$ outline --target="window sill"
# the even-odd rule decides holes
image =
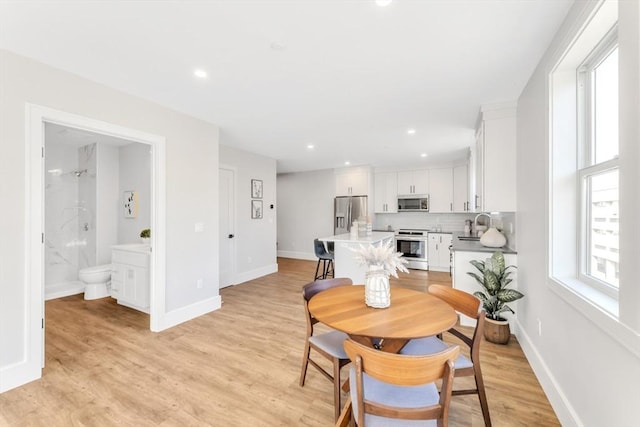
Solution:
[[[579,312],[592,323],[618,342],[640,359],[640,334],[619,321],[618,316],[618,301],[614,298],[599,291],[574,278],[566,278],[550,277],[551,289],[566,302]]]

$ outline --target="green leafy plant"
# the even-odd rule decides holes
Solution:
[[[502,251],[497,251],[492,254],[491,258],[487,258],[484,262],[475,260],[469,261],[480,273],[480,275],[474,272],[466,273],[471,276],[484,288],[485,292],[478,291],[473,294],[482,301],[486,313],[486,317],[496,320],[506,320],[499,315],[507,311],[515,313],[506,303],[512,302],[524,297],[524,294],[516,290],[507,288],[512,281],[510,269],[515,269],[515,266],[505,266],[505,260]]]
[[[143,229],[140,233],[140,237],[143,238],[150,238],[150,229]]]

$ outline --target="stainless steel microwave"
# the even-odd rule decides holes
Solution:
[[[429,212],[429,200],[428,195],[424,197],[402,198],[398,198],[398,212]]]

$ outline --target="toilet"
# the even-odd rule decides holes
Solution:
[[[112,265],[110,264],[101,265],[85,268],[79,270],[79,279],[85,284],[84,297],[85,300],[91,300],[110,296],[109,288],[110,288]]]

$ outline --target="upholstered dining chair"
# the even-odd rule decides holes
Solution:
[[[480,300],[472,294],[443,285],[431,285],[428,289],[429,293],[446,302],[458,312],[476,320],[476,324],[471,337],[454,327],[447,331],[462,341],[469,349],[469,358],[461,353],[455,361],[455,377],[474,376],[476,387],[471,389],[453,389],[452,396],[460,395],[477,394],[483,415],[485,426],[491,427],[491,421],[480,363],[480,344],[484,329],[485,313]],[[399,353],[407,355],[420,355],[429,354],[441,351],[450,346],[437,337],[428,337],[410,340]]]
[[[314,281],[305,285],[302,290],[303,299],[306,317],[306,334],[300,379],[299,383],[301,387],[305,384],[307,370],[309,363],[328,379],[333,382],[334,406],[335,419],[339,416],[341,407],[340,402],[341,385],[340,376],[341,368],[350,362],[342,344],[348,335],[339,331],[333,330],[319,334],[314,334],[314,327],[318,322],[309,311],[308,302],[313,296],[325,290],[339,286],[352,285],[352,280],[348,278],[334,278]],[[332,362],[332,372],[330,373],[314,360],[311,356],[312,350]]]
[[[393,427],[416,426],[416,420],[437,420],[434,425],[446,427],[448,423],[448,417],[454,373],[454,361],[459,352],[459,347],[455,346],[448,347],[440,352],[421,356],[409,356],[385,352],[368,347],[349,339],[344,342],[345,350],[353,364],[350,370],[350,397],[335,425],[342,426],[348,425],[349,412],[358,427],[395,426]],[[440,393],[434,382],[442,379]]]

